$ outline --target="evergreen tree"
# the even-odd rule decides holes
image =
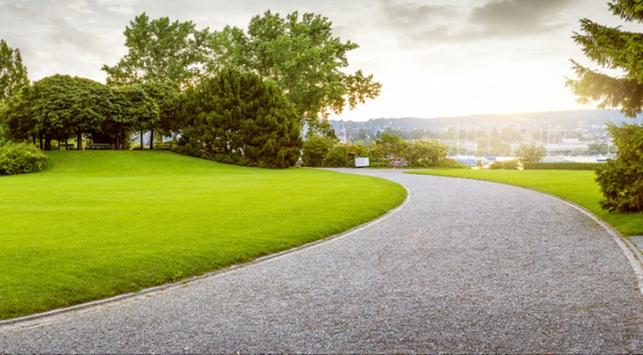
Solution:
[[[17,92],[20,88],[29,84],[26,68],[22,62],[21,54],[19,49],[11,49],[5,40],[0,40],[0,102]]]
[[[598,24],[588,19],[581,19],[582,33],[575,33],[573,38],[587,56],[603,68],[622,72],[621,76],[611,76],[603,72],[583,66],[573,60],[573,66],[578,78],[567,82],[582,103],[598,100],[600,108],[617,107],[627,116],[634,117],[641,112],[643,104],[643,33],[626,31],[618,27],[610,27]],[[601,206],[610,210],[626,212],[643,211],[643,138],[643,127],[633,124],[626,124],[621,126],[610,125],[609,130],[618,149],[618,156],[616,160],[611,160],[597,171],[597,180],[605,198]],[[616,15],[629,22],[643,22],[643,0],[615,0],[608,3],[610,10]]]
[[[263,167],[284,168],[292,166],[297,162],[302,144],[300,136],[301,123],[295,109],[275,83],[265,81],[257,74],[241,72],[235,69],[223,69],[212,78],[206,79],[198,86],[188,89],[185,95],[185,110],[186,124],[180,142],[187,153],[224,162]]]

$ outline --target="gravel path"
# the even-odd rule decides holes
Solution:
[[[358,173],[382,176],[406,185],[412,194],[407,205],[381,222],[347,236],[177,287],[121,301],[37,320],[0,327],[0,352],[108,353],[123,352],[387,352],[643,352],[643,301],[632,269],[619,247],[603,229],[574,209],[545,195],[514,187],[478,181],[404,174],[393,171],[362,170]]]

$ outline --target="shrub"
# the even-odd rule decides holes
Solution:
[[[332,167],[354,167],[354,159],[357,157],[363,157],[368,156],[368,150],[365,146],[361,145],[357,145],[345,144],[338,143],[333,146],[328,152],[325,157],[323,162],[323,166]]]
[[[597,169],[597,181],[606,199],[600,202],[602,207],[611,211],[628,212],[634,212],[643,211],[643,127],[635,125],[628,125],[618,126],[610,125],[609,130],[619,153],[616,160],[611,160]]]
[[[525,170],[595,170],[606,164],[603,163],[590,163],[568,162],[553,163],[531,162],[524,162],[523,166]]]
[[[294,165],[299,160],[302,141],[300,136],[301,120],[294,107],[284,94],[273,82],[265,81],[257,74],[241,72],[235,69],[223,69],[214,77],[205,79],[197,86],[186,90],[183,116],[187,125],[184,129],[179,143],[185,147],[178,151],[226,163],[275,168],[286,168]]]
[[[330,136],[313,134],[308,136],[306,140],[303,144],[303,165],[311,167],[318,167],[323,166],[325,157],[337,142],[335,138]]]
[[[501,161],[495,161],[491,164],[489,168],[492,169],[511,169],[515,170],[518,169],[519,161],[514,159],[515,160]]]
[[[400,137],[387,134],[383,134],[373,145],[370,156],[373,161],[380,164],[384,163],[389,166],[399,167],[402,161],[404,166],[417,167],[436,167],[446,161],[448,149],[444,144],[434,141],[426,141],[410,142],[402,140]]]
[[[48,158],[42,151],[30,145],[22,143],[8,143],[0,147],[0,175],[10,175],[34,172],[39,171],[46,167]]]
[[[517,150],[516,154],[522,162],[539,162],[544,157],[545,151],[543,147],[535,145],[520,145]]]

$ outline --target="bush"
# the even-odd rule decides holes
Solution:
[[[293,166],[299,160],[302,141],[300,136],[301,126],[301,119],[292,104],[283,93],[273,82],[265,81],[257,74],[241,72],[235,69],[223,69],[215,77],[204,79],[198,86],[188,89],[185,94],[183,117],[187,125],[183,130],[179,143],[183,146],[179,151],[225,163],[274,168],[285,168]]]
[[[378,164],[385,164],[389,166],[398,167],[401,165],[413,167],[436,167],[446,161],[448,149],[444,144],[433,141],[426,141],[410,142],[402,140],[400,137],[387,134],[383,134],[373,145],[370,156],[373,161]],[[403,165],[399,162],[405,162]]]
[[[595,170],[605,165],[604,163],[589,163],[567,162],[553,163],[531,162],[524,162],[523,166],[525,170]]]
[[[515,170],[518,169],[519,161],[514,159],[515,160],[501,161],[495,161],[488,167],[491,169],[511,169]]]
[[[516,154],[522,162],[539,162],[544,157],[545,151],[543,147],[535,145],[520,145],[517,150]]]
[[[0,175],[10,175],[35,172],[39,171],[46,167],[48,158],[45,153],[33,146],[22,143],[8,143],[0,147]]]
[[[355,165],[354,159],[357,157],[364,157],[368,156],[368,149],[362,145],[354,145],[337,143],[331,148],[326,155],[323,162],[323,166],[330,167],[354,167]]]
[[[311,167],[318,167],[323,166],[325,157],[337,142],[338,141],[334,137],[318,135],[309,135],[303,145],[303,165]]]
[[[611,160],[597,169],[597,181],[606,200],[601,201],[601,206],[609,211],[628,212],[634,212],[643,211],[643,127],[635,125],[628,125],[618,126],[610,125],[609,130],[619,153],[616,160]]]

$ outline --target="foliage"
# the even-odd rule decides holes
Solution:
[[[537,162],[541,161],[544,156],[545,152],[544,148],[542,146],[534,145],[527,145],[523,144],[518,147],[516,154],[522,162]]]
[[[633,117],[640,113],[643,102],[643,33],[625,31],[617,27],[604,26],[587,19],[581,19],[581,33],[575,33],[573,37],[577,44],[581,46],[585,55],[602,67],[613,70],[620,70],[625,74],[620,77],[612,77],[600,72],[583,66],[573,61],[573,66],[577,76],[577,80],[568,80],[568,84],[583,104],[592,101],[600,101],[599,107],[619,107],[624,114]],[[614,0],[608,4],[613,13],[622,17],[627,21],[636,21],[641,22],[643,18],[640,3],[632,0]]]
[[[0,289],[0,320],[107,297],[202,274],[328,237],[378,217],[405,200],[403,187],[389,181],[369,177],[308,169],[271,170],[231,166],[166,152],[140,151],[50,152],[50,166],[44,172],[0,179],[0,265],[2,285]]]
[[[491,169],[510,169],[514,170],[518,169],[519,163],[520,162],[516,159],[512,159],[514,160],[500,161],[495,161],[488,167]]]
[[[549,170],[499,170],[477,169],[434,169],[430,170],[415,171],[411,173],[420,173],[433,175],[469,178],[499,182],[529,188],[558,196],[584,207],[613,226],[625,235],[643,235],[643,213],[624,213],[610,212],[600,207],[602,196],[598,185],[595,181],[595,174],[591,171]]]
[[[11,175],[35,172],[39,171],[46,167],[48,158],[47,155],[35,147],[24,143],[8,143],[0,146],[0,175]]]
[[[45,138],[44,149],[50,149],[50,139],[65,139],[72,135],[87,132],[99,126],[112,109],[109,89],[105,86],[92,80],[64,75],[54,75],[40,80],[29,86],[25,87],[7,101],[4,119],[9,128],[10,134],[14,139],[23,140],[36,137]]]
[[[301,125],[294,108],[276,85],[263,79],[255,74],[241,72],[235,69],[223,69],[215,77],[204,80],[199,86],[186,90],[186,125],[180,142],[188,153],[224,162],[253,166],[283,168],[293,166],[299,158],[302,142],[300,137]]]
[[[601,203],[603,207],[611,211],[628,212],[634,212],[643,211],[643,126],[631,125],[616,126],[610,125],[609,130],[618,149],[618,159],[609,161],[597,170],[597,179],[605,198]]]
[[[0,39],[0,102],[11,96],[17,92],[23,87],[29,84],[26,68],[22,62],[21,54],[19,49],[11,49],[5,40]]]
[[[170,84],[159,82],[146,82],[146,83],[139,85],[149,97],[153,99],[158,107],[159,116],[158,121],[154,121],[154,123],[148,127],[152,130],[157,129],[162,133],[167,135],[180,130],[182,126],[179,117],[180,106],[181,102],[180,97],[180,91]]]
[[[124,32],[125,38],[125,44],[129,52],[114,66],[103,65],[102,69],[108,74],[107,83],[113,85],[122,85],[152,82],[166,82],[178,87],[183,87],[193,82],[199,77],[205,53],[204,45],[208,37],[209,30],[197,30],[195,24],[190,21],[183,22],[177,21],[172,22],[166,17],[151,20],[145,12],[131,20]]]
[[[604,26],[584,18],[581,22],[582,34],[576,33],[573,38],[582,48],[585,54],[603,68],[620,71],[624,74],[619,77],[611,77],[603,73],[589,69],[574,62],[574,67],[579,79],[568,81],[569,85],[582,101],[600,101],[600,107],[619,107],[624,114],[633,117],[642,112],[643,100],[643,33],[625,31],[618,27]],[[618,159],[609,162],[598,170],[598,180],[605,197],[602,206],[608,210],[625,211],[643,211],[643,173],[641,152],[643,148],[643,141],[639,132],[642,128],[629,125],[621,127],[611,126],[609,130],[619,149]],[[609,3],[610,11],[627,21],[643,22],[643,6],[640,1],[626,0],[614,0]]]
[[[364,157],[368,156],[368,150],[365,146],[353,144],[347,144],[337,143],[328,151],[323,161],[323,166],[330,167],[355,167],[355,157]]]
[[[589,170],[593,171],[606,164],[600,163],[591,163],[569,162],[561,162],[559,163],[555,162],[551,163],[535,162],[524,162],[522,167],[526,170]]]
[[[336,138],[325,135],[310,134],[306,139],[303,144],[302,156],[303,164],[309,167],[319,167],[323,166],[325,157],[337,142]]]
[[[392,135],[384,133],[376,140],[371,149],[370,154],[371,158],[376,164],[387,163],[405,161],[408,166],[415,167],[434,167],[442,164],[446,164],[448,150],[446,146],[436,141],[423,141],[411,142],[402,140],[399,136]]]
[[[258,73],[264,78],[274,80],[286,93],[289,100],[293,102],[300,117],[305,117],[313,129],[319,126],[318,116],[326,118],[331,113],[341,113],[345,107],[353,107],[379,95],[381,84],[373,80],[372,75],[367,75],[359,70],[351,74],[345,72],[348,62],[347,54],[358,47],[355,43],[333,36],[332,23],[328,18],[312,13],[303,13],[293,12],[283,17],[278,14],[267,11],[262,15],[253,17],[248,26],[247,31],[234,27],[228,27],[212,35],[209,45],[211,52],[211,59],[208,65],[210,71],[215,71],[226,66],[234,66]]]

